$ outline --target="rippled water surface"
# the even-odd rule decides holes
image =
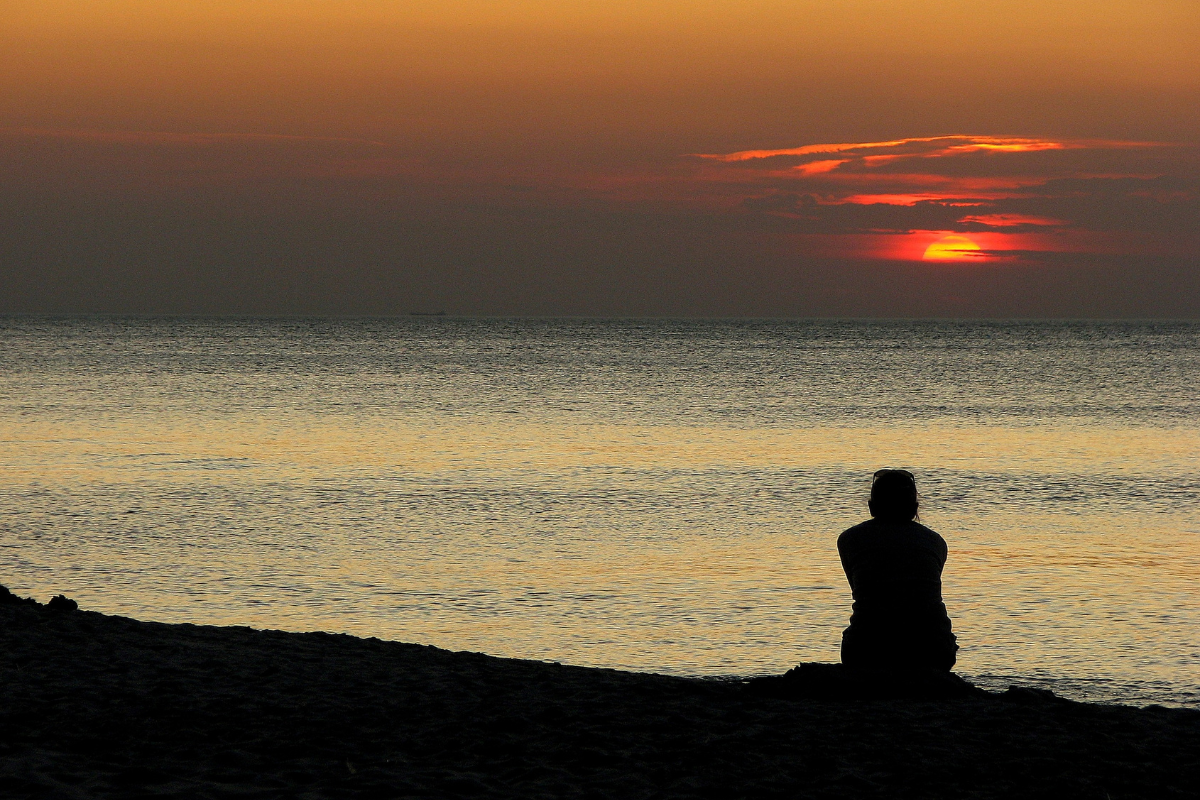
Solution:
[[[1200,705],[1200,324],[493,320],[257,320],[49,319],[0,317],[0,582],[42,600],[62,591],[88,608],[146,619],[340,631],[518,657],[695,675],[777,673],[802,660],[835,661],[851,598],[834,549],[837,533],[864,518],[870,472],[884,465],[912,468],[923,493],[922,519],[950,543],[943,590],[961,645],[958,670],[996,687],[1016,678],[1080,698]]]

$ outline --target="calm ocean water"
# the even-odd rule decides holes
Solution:
[[[1094,700],[1200,705],[1200,324],[397,319],[325,320],[46,318],[0,317],[0,583],[43,600],[62,591],[90,609],[154,620],[345,632],[508,656],[690,675],[747,675],[783,671],[801,660],[835,661],[851,598],[834,549],[838,532],[863,519],[870,473],[883,465],[913,469],[923,495],[922,519],[949,541],[944,596],[962,646],[957,670],[993,687],[1015,680]]]

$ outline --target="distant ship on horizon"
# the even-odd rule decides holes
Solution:
[[[415,316],[446,316],[447,312],[442,310],[437,312],[417,311],[410,311],[408,315]]]

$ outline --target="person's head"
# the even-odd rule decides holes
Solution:
[[[893,522],[910,522],[916,517],[919,505],[914,476],[906,470],[890,469],[881,469],[874,474],[868,506],[873,517],[882,521]]]

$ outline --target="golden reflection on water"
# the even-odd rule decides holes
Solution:
[[[851,601],[833,546],[838,532],[863,518],[869,475],[881,465],[915,470],[926,498],[921,518],[950,542],[944,593],[962,645],[959,668],[968,673],[1107,675],[1176,681],[1200,680],[1194,633],[1200,620],[1200,523],[1194,508],[1138,506],[1135,500],[1105,498],[1105,482],[1194,471],[1200,433],[1191,429],[973,426],[760,428],[539,424],[522,421],[414,422],[163,415],[134,422],[88,426],[27,418],[0,422],[0,479],[25,498],[21,519],[10,516],[5,538],[23,560],[3,580],[41,597],[64,591],[89,608],[152,619],[339,631],[519,657],[690,674],[777,672],[801,660],[834,660]]]
[[[877,464],[902,464],[916,468],[1005,469],[1052,472],[1074,469],[1082,461],[1116,470],[1139,472],[1165,468],[1186,468],[1200,451],[1200,431],[1189,429],[1133,429],[954,427],[753,429],[648,426],[446,423],[402,426],[377,422],[324,424],[317,420],[293,428],[260,419],[160,419],[135,425],[115,424],[91,430],[33,421],[20,424],[0,423],[0,446],[9,451],[6,469],[19,469],[40,448],[67,469],[80,470],[103,459],[124,457],[153,458],[150,445],[167,455],[184,455],[192,459],[250,459],[288,469],[387,466],[427,473],[465,467],[505,469],[526,466],[550,470],[580,466],[617,465],[631,468],[728,466],[823,467],[833,464],[874,470]],[[48,469],[40,462],[36,471],[40,474]]]

